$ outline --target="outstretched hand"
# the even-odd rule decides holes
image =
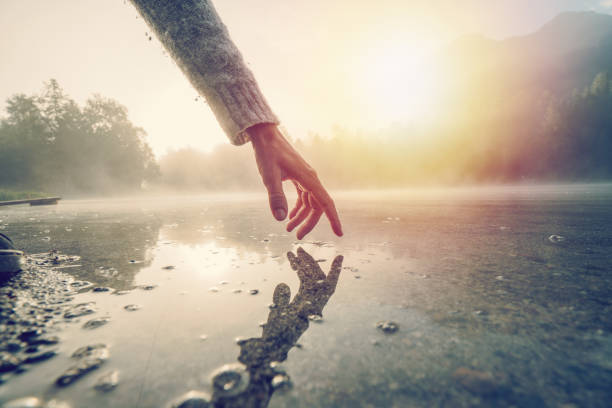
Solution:
[[[284,220],[287,216],[288,209],[287,202],[281,183],[286,180],[292,180],[298,194],[296,204],[289,214],[289,221],[287,225],[287,231],[291,231],[299,225],[296,238],[301,239],[315,227],[324,212],[334,232],[338,237],[343,235],[340,221],[333,200],[323,186],[316,173],[283,136],[275,124],[259,124],[246,129],[254,149],[258,168],[264,184],[268,191],[270,208],[275,218],[280,221]]]

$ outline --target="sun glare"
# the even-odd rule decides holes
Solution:
[[[364,67],[363,77],[364,91],[368,93],[364,97],[369,112],[375,117],[375,121],[381,123],[397,122],[402,123],[422,123],[430,121],[436,114],[437,104],[439,97],[439,83],[434,65],[424,53],[416,52],[404,47],[387,47],[379,49]]]

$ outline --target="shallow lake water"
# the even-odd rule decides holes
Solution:
[[[346,236],[334,238],[325,220],[301,242],[271,218],[264,196],[221,195],[100,200],[65,200],[52,207],[0,207],[0,229],[28,254],[23,271],[0,286],[0,354],[0,404],[19,406],[15,400],[31,396],[28,406],[83,407],[164,407],[178,405],[187,392],[204,393],[216,406],[323,407],[430,407],[434,406],[607,407],[612,399],[612,184],[512,187],[442,190],[345,193],[335,196]]]

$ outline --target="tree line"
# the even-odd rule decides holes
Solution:
[[[57,193],[101,193],[113,191],[131,191],[142,188],[143,183],[156,179],[159,174],[159,168],[151,149],[146,140],[146,132],[128,120],[127,109],[116,101],[96,95],[86,101],[84,106],[80,106],[64,92],[56,80],[52,79],[45,83],[42,93],[37,95],[16,94],[6,101],[6,115],[0,119],[0,187],[8,189],[20,190],[29,189]]]

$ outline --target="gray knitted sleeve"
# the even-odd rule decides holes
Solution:
[[[246,66],[239,51],[230,38],[228,31],[209,0],[131,0],[134,5],[189,79],[198,92],[204,96],[231,142],[237,146],[250,140],[244,129],[259,123],[273,123],[278,124],[278,120],[268,105],[257,84],[252,73]]]

